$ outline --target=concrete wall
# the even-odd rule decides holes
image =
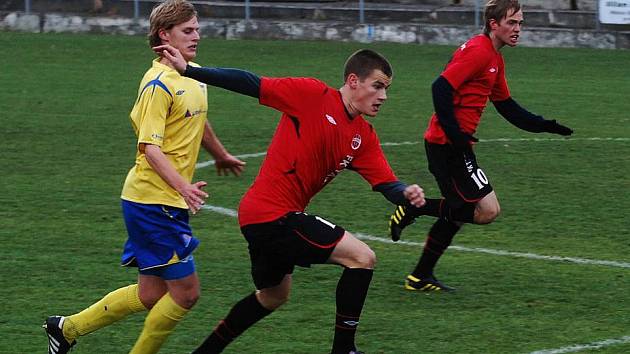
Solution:
[[[257,20],[248,22],[240,20],[211,19],[200,22],[202,32],[206,37],[232,39],[278,39],[327,40],[369,42],[388,42],[426,44],[440,44],[459,45],[479,30],[469,26],[394,23],[373,25],[369,24],[357,24],[333,21],[285,21]],[[57,14],[36,15],[14,12],[0,16],[0,29],[5,30],[33,32],[109,33],[113,34],[144,35],[148,32],[148,20],[144,19],[85,17]],[[630,32],[602,31],[571,29],[534,28],[523,32],[520,45],[535,47],[585,47],[607,49],[630,49]]]

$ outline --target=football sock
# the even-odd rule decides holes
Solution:
[[[129,354],[144,354],[157,353],[163,343],[176,326],[185,316],[190,311],[180,306],[174,301],[169,293],[166,293],[154,306],[149,312],[145,320],[143,330]]]
[[[415,269],[412,273],[414,277],[422,279],[433,275],[433,270],[439,259],[444,252],[449,246],[453,238],[460,228],[457,224],[448,221],[444,219],[438,219],[433,225],[426,240],[422,255]]]
[[[408,206],[407,209],[407,213],[415,218],[419,216],[426,215],[445,219],[451,221],[455,221],[467,223],[473,223],[474,217],[475,203],[465,203],[459,208],[455,209],[451,208],[447,201],[444,199],[425,199],[426,203],[422,207]]]
[[[441,204],[446,202],[444,199],[435,199],[425,198],[425,204],[421,207],[416,207],[410,204],[407,208],[407,213],[411,216],[416,217],[424,215],[427,215],[436,217],[440,217]]]
[[[63,335],[70,343],[80,336],[87,334],[106,326],[123,318],[130,314],[146,310],[138,295],[138,285],[134,284],[111,292],[94,304],[77,314],[66,317],[63,327]]]
[[[332,352],[333,354],[342,353],[346,354],[356,349],[355,344],[355,335],[359,322],[360,315],[365,301],[373,273],[373,269],[349,268],[345,268],[337,286],[336,293],[336,321]]]
[[[261,305],[254,292],[243,299],[233,306],[227,317],[220,322],[213,331],[206,339],[193,353],[196,354],[212,354],[222,352],[225,347],[248,328],[272,312]]]

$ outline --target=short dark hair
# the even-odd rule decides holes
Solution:
[[[392,69],[391,65],[385,57],[375,51],[367,49],[362,49],[353,53],[346,61],[344,68],[344,83],[350,74],[354,73],[362,80],[368,77],[375,70],[381,70],[387,77],[392,77]]]
[[[150,15],[149,22],[150,22],[149,39],[149,43],[151,47],[157,46],[163,44],[159,36],[159,32],[161,29],[170,30],[175,26],[185,22],[198,15],[193,5],[189,2],[185,0],[167,0],[154,7]]]
[[[485,20],[484,33],[488,35],[491,31],[489,21],[493,19],[499,23],[503,18],[507,17],[509,10],[513,9],[514,12],[518,12],[521,8],[521,6],[518,0],[490,0],[485,4],[484,18]]]

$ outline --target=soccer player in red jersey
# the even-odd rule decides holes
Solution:
[[[500,211],[499,203],[487,176],[478,165],[473,149],[473,143],[478,140],[473,136],[489,98],[500,114],[518,128],[532,132],[545,132],[563,135],[571,135],[573,131],[553,120],[547,120],[524,109],[511,97],[505,77],[504,61],[499,49],[505,46],[516,47],[521,31],[524,16],[517,0],[491,0],[485,4],[485,26],[484,33],[473,37],[457,49],[444,70],[432,85],[433,100],[435,110],[424,136],[429,169],[436,179],[442,195],[442,199],[427,199],[425,205],[419,208],[407,205],[399,205],[390,219],[390,235],[395,242],[399,239],[403,228],[412,223],[419,215],[429,215],[437,218],[429,232],[422,254],[415,269],[405,280],[405,289],[417,291],[448,291],[453,289],[439,282],[434,275],[434,267],[463,223],[488,224],[495,220]]]
[[[336,289],[336,322],[332,353],[359,353],[355,346],[355,334],[372,275],[376,259],[374,252],[364,243],[342,228],[318,216],[304,213],[309,201],[339,173],[346,169],[357,171],[375,190],[380,192],[393,203],[406,203],[420,207],[424,204],[424,192],[417,184],[408,186],[397,180],[382,151],[375,130],[361,115],[376,116],[387,97],[386,92],[392,82],[392,70],[388,60],[372,50],[360,50],[350,56],[345,65],[343,86],[337,90],[314,78],[279,78],[261,77],[238,69],[198,68],[187,65],[176,50],[165,45],[154,49],[170,60],[183,75],[208,84],[224,88],[257,98],[261,104],[277,109],[283,113],[258,175],[250,188],[243,197],[239,207],[239,225],[249,245],[252,276],[257,290],[239,301],[205,341],[194,353],[219,353],[235,338],[288,300],[294,266],[308,267],[312,264],[334,263],[345,268]]]

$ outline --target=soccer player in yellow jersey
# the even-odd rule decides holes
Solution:
[[[135,164],[128,174],[122,192],[122,206],[128,237],[122,257],[122,265],[139,267],[138,283],[115,290],[81,312],[70,316],[50,316],[44,325],[49,339],[48,353],[67,353],[79,337],[115,322],[133,313],[149,310],[143,330],[131,351],[132,354],[156,353],[177,324],[195,304],[199,296],[200,288],[192,255],[199,242],[193,235],[188,221],[188,209],[194,214],[200,209],[208,195],[202,188],[207,184],[202,181],[192,183],[196,160],[201,145],[214,157],[219,174],[241,173],[245,163],[228,153],[214,133],[207,120],[207,96],[206,85],[182,76],[170,66],[170,62],[157,58],[142,79],[135,104],[130,115],[131,121],[138,140]],[[185,0],[167,0],[154,8],[150,16],[149,46],[168,44],[180,50],[188,62],[195,58],[199,38],[199,26],[194,6]]]

